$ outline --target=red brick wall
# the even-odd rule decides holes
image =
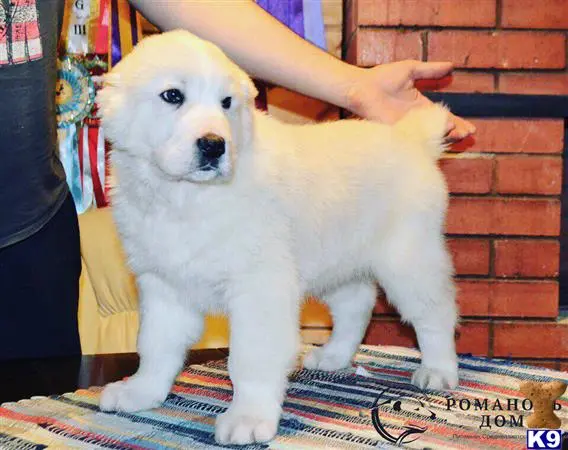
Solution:
[[[449,78],[439,83],[429,83],[426,87],[430,88],[437,84],[439,89],[454,92],[486,92],[549,94],[568,94],[568,76],[566,70],[566,31],[568,27],[568,7],[565,0],[484,0],[466,1],[444,0],[347,0],[347,9],[345,41],[348,45],[347,59],[364,67],[407,58],[452,61],[457,69],[450,85]]]
[[[440,163],[452,195],[447,222],[447,231],[457,273],[458,298],[463,318],[458,339],[458,352],[529,360],[556,368],[568,366],[568,323],[557,320],[559,303],[558,281],[562,175],[563,121],[554,119],[511,119],[480,118],[472,120],[478,128],[476,136],[455,146]],[[568,17],[568,2],[564,0],[478,0],[469,2],[450,0],[349,0],[346,9],[345,59],[362,67],[410,58],[428,61],[452,61],[456,68],[455,74],[441,81],[419,83],[419,89],[458,92],[549,94],[568,94],[568,74],[566,68]],[[399,324],[396,316],[384,300],[379,300],[366,342],[400,345],[415,345],[412,330]]]

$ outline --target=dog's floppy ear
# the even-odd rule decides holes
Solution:
[[[106,137],[113,141],[117,139],[120,129],[113,129],[114,119],[122,114],[125,109],[125,97],[121,88],[121,84],[120,75],[115,73],[107,73],[102,80],[102,87],[97,93],[96,99],[99,109],[99,115],[106,130]]]
[[[259,92],[258,91],[254,83],[251,79],[251,78],[245,75],[241,77],[241,87],[244,94],[245,99],[248,101],[254,100],[257,96]]]
[[[115,110],[117,101],[120,97],[119,93],[120,79],[119,75],[111,73],[107,73],[102,78],[102,88],[97,93],[97,97],[96,99],[103,116],[108,116]]]

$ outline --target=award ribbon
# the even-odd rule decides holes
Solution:
[[[104,207],[108,205],[109,145],[105,142],[104,133],[97,114],[96,93],[100,86],[100,76],[104,74],[137,44],[142,37],[140,16],[126,0],[66,0],[64,20],[60,45],[57,90],[57,110],[59,149],[60,157],[66,172],[67,180],[79,214],[92,207]]]

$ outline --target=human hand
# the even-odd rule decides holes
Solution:
[[[415,86],[415,82],[422,79],[430,79],[441,78],[449,73],[452,69],[451,63],[426,62],[408,60],[387,64],[379,65],[369,69],[356,68],[357,74],[348,92],[347,109],[357,115],[367,119],[376,120],[386,123],[395,123],[412,108],[427,105],[432,103],[428,98],[421,94]],[[446,137],[448,141],[459,141],[476,132],[473,124],[457,116],[451,114]]]

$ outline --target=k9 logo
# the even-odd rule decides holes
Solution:
[[[562,447],[562,430],[531,429],[530,429],[527,432],[527,449],[531,450],[534,449],[556,449],[560,450]]]

